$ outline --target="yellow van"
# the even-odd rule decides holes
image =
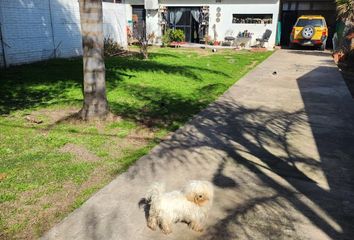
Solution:
[[[316,46],[323,50],[326,48],[326,43],[328,36],[328,30],[326,22],[324,17],[317,15],[304,15],[299,17],[297,21],[292,30],[290,38],[290,47],[293,47],[297,45],[306,46]]]

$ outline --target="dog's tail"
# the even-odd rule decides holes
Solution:
[[[156,182],[152,184],[148,191],[146,196],[146,200],[149,202],[153,202],[159,199],[161,195],[161,194],[165,192],[165,185],[162,183]]]

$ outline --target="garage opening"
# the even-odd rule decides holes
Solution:
[[[328,28],[329,34],[327,41],[327,47],[332,49],[332,39],[335,32],[336,26],[336,6],[333,0],[321,1],[316,1],[314,0],[306,1],[283,0],[281,8],[281,46],[289,46],[290,40],[290,35],[293,27],[296,22],[297,18],[303,15],[319,15],[323,16],[326,20]]]

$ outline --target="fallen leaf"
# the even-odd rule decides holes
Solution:
[[[5,173],[0,173],[0,181],[4,180],[7,176],[7,174]]]

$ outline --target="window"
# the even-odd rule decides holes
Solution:
[[[335,8],[335,4],[333,3],[314,3],[313,6],[313,10],[333,10]]]
[[[271,14],[233,14],[233,18],[232,23],[239,24],[272,24],[273,19],[273,15]]]
[[[293,11],[297,10],[297,3],[296,2],[290,3],[288,4],[292,4],[290,6],[290,10]]]
[[[283,11],[287,11],[288,10],[290,5],[288,4],[290,3],[283,3]]]
[[[299,20],[296,25],[298,27],[304,27],[309,25],[315,27],[320,27],[324,26],[324,21],[323,23],[322,19],[299,19]]]
[[[107,2],[116,3],[122,3],[122,0],[103,0],[103,2]]]
[[[288,0],[284,0],[287,1],[282,4],[282,10],[285,11],[295,11],[299,10],[300,11],[319,10],[334,10],[336,6],[335,5],[335,1],[328,1],[330,0],[324,1],[319,0],[313,1],[315,0],[310,1],[306,1],[302,0],[303,1]]]
[[[299,3],[298,5],[298,9],[296,10],[311,10],[311,4],[309,3]]]

